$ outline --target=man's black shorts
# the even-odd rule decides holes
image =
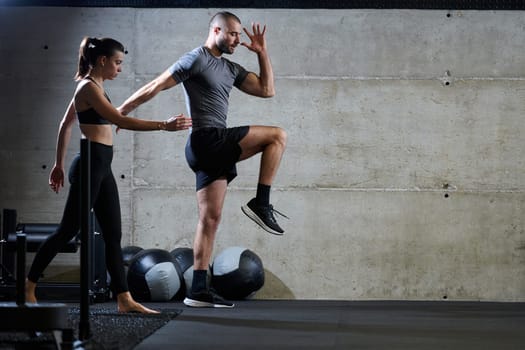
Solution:
[[[196,191],[200,190],[221,177],[226,177],[228,183],[232,181],[237,175],[236,164],[239,160],[242,151],[239,142],[245,137],[249,130],[249,126],[243,126],[231,128],[204,128],[192,131],[188,138],[185,150],[186,159],[190,168],[196,173]]]

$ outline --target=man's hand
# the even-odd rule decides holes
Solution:
[[[252,28],[253,34],[249,32],[246,28],[242,28],[247,35],[251,41],[251,43],[242,42],[241,44],[250,50],[258,54],[262,52],[266,51],[266,41],[264,36],[266,29],[266,24],[263,27],[261,32],[260,23],[252,23]]]

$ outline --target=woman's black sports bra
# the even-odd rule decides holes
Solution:
[[[105,119],[96,112],[93,108],[90,108],[86,110],[81,112],[76,112],[78,120],[80,124],[94,124],[98,125],[111,124],[108,120]],[[108,100],[111,104],[111,101],[106,93],[104,91],[104,95]],[[96,84],[91,77],[87,77],[85,78],[91,81],[92,81]]]

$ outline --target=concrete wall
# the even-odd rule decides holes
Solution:
[[[267,36],[276,78],[277,95],[271,100],[258,99],[233,91],[228,124],[272,124],[284,127],[289,133],[289,144],[272,193],[272,203],[292,219],[280,221],[288,233],[283,237],[274,237],[259,229],[240,212],[240,207],[254,195],[259,157],[238,164],[240,176],[230,186],[215,249],[216,253],[229,246],[244,246],[259,254],[265,266],[267,280],[258,298],[422,299],[525,301],[525,184],[524,171],[525,97],[523,39],[525,28],[525,12],[380,10],[236,10],[245,24],[257,21],[268,24]],[[120,78],[105,85],[114,103],[118,105],[136,89],[165,69],[183,53],[205,42],[208,21],[216,9],[144,9],[16,8],[0,7],[0,95],[2,127],[0,133],[0,208],[18,208],[20,222],[58,222],[67,192],[56,195],[47,188],[47,177],[53,162],[57,125],[72,94],[78,44],[83,35],[116,37],[130,50]],[[191,245],[197,217],[193,175],[185,163],[183,148],[187,134],[122,132],[116,137],[114,169],[121,195],[125,243],[167,249]],[[180,86],[141,107],[135,115],[159,119],[186,111]],[[232,58],[249,69],[258,70],[255,56],[241,47]],[[78,150],[78,132],[70,148],[71,155]]]

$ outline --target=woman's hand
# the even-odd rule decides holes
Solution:
[[[54,165],[49,177],[49,186],[50,184],[52,190],[57,193],[59,192],[60,188],[64,186],[64,170],[56,165]]]
[[[165,121],[165,130],[168,131],[173,131],[184,130],[189,128],[192,126],[192,122],[191,118],[187,117],[182,114],[179,114],[179,115],[172,117]]]

